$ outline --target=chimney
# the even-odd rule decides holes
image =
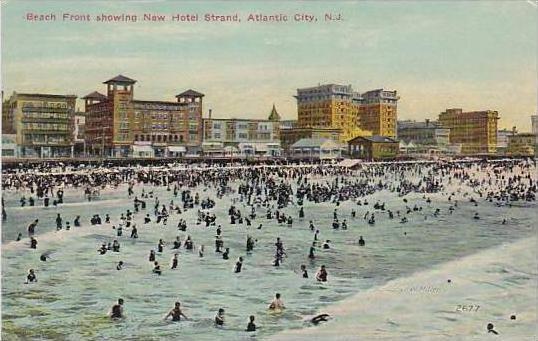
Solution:
[[[211,119],[212,117],[212,109],[209,109],[208,114],[208,118]]]

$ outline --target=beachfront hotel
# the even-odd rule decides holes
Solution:
[[[13,154],[21,157],[68,157],[73,155],[73,122],[77,95],[44,94],[40,93],[20,93],[14,92],[9,99],[3,102],[2,123],[2,134],[12,135],[18,149]]]
[[[134,84],[138,81],[119,75],[104,82],[107,87],[107,95],[102,94],[96,91],[84,96],[86,116],[85,134],[87,152],[91,155],[124,157],[128,156],[149,157],[181,156],[189,152],[197,152],[200,147],[202,136],[202,104],[203,94],[193,90],[184,91],[176,96],[177,101],[134,100]]]
[[[387,91],[380,89],[369,91],[362,94],[354,91],[351,85],[326,84],[313,87],[297,89],[296,95],[298,112],[298,128],[324,128],[341,129],[340,142],[346,142],[358,136],[380,135],[390,137],[396,137],[397,104],[398,98],[396,91]]]
[[[497,143],[497,123],[499,116],[497,111],[490,110],[466,112],[459,108],[447,109],[443,112],[439,114],[439,123],[446,128],[450,128],[450,144],[461,144],[461,153],[466,155],[481,154],[492,154],[496,153]]]
[[[389,91],[382,89],[377,89],[366,92],[361,95],[358,116],[358,124],[361,129],[369,131],[374,135],[395,138],[397,134],[397,102],[399,98],[396,91]]]

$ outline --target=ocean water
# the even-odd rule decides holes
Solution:
[[[497,338],[503,340],[535,340],[538,333],[537,298],[538,270],[537,266],[538,238],[534,236],[486,250],[404,277],[393,280],[383,285],[370,288],[342,301],[323,308],[323,312],[332,316],[329,321],[316,327],[309,325],[302,329],[284,331],[272,337],[272,340],[377,340],[489,340]],[[486,326],[492,322],[498,335],[488,334]]]
[[[215,227],[196,226],[196,208],[170,217],[167,226],[142,223],[144,215],[152,211],[152,200],[148,200],[147,210],[135,216],[140,238],[131,240],[127,229],[119,239],[122,252],[99,255],[96,250],[101,244],[116,239],[112,225],[117,225],[120,213],[133,208],[132,199],[128,199],[126,186],[105,189],[96,201],[86,202],[80,190],[67,188],[63,205],[57,207],[18,207],[21,192],[3,192],[9,219],[2,224],[2,339],[11,340],[55,339],[62,340],[164,340],[178,338],[185,340],[223,340],[262,339],[281,332],[305,328],[307,317],[363,292],[427,269],[504,244],[528,238],[536,233],[536,202],[518,202],[511,206],[497,206],[479,199],[479,206],[470,205],[465,193],[474,190],[453,181],[450,185],[446,177],[446,191],[428,195],[432,202],[428,204],[421,193],[411,193],[405,196],[407,204],[393,192],[383,191],[367,196],[369,206],[360,206],[348,200],[338,207],[339,219],[348,221],[348,230],[332,230],[334,203],[304,203],[305,219],[298,219],[298,206],[289,206],[282,211],[294,217],[293,228],[265,218],[265,208],[259,208],[251,227],[230,224],[227,211],[235,195],[216,200],[217,224],[222,224],[225,247],[231,248],[229,261],[214,252]],[[420,205],[423,211],[410,213],[406,225],[397,218],[390,220],[386,212],[376,211],[376,225],[368,225],[362,216],[367,212],[374,212],[373,205],[378,200],[386,203],[386,209],[405,211],[405,206]],[[197,247],[205,244],[205,256],[201,259],[195,251],[179,250],[179,269],[169,270],[169,263],[174,251],[170,246],[178,234],[183,241],[189,234]],[[314,262],[307,258],[313,235],[308,226],[313,219],[322,240],[331,239],[332,249],[324,251],[318,248]],[[12,241],[36,218],[40,220],[37,230],[38,250],[30,250],[27,238],[19,242]],[[160,277],[152,273],[152,265],[148,260],[149,250],[156,249],[159,238],[168,243],[163,253],[156,256],[164,272]],[[164,316],[178,299],[189,319],[178,323],[162,321]],[[79,214],[82,218],[82,227],[56,232],[54,219],[57,213],[70,222]],[[112,322],[105,314],[119,297],[124,298],[126,319]],[[134,193],[153,190],[163,204],[180,201],[163,188],[137,185]],[[282,315],[267,314],[267,307],[276,292],[280,292],[287,308]],[[288,255],[280,267],[272,266],[276,236],[282,239]],[[94,213],[103,217],[109,213],[113,223],[92,227],[88,221]],[[213,318],[219,308],[227,310],[225,328],[214,328]],[[321,264],[327,267],[329,278],[328,283],[318,284],[313,277]],[[249,315],[255,315],[259,329],[255,334],[244,332]],[[253,253],[246,255],[245,248],[247,234],[258,240]],[[35,269],[39,282],[23,285],[28,268]],[[193,190],[201,196],[215,198],[214,189],[201,186]],[[460,203],[453,214],[449,213],[448,193],[458,191],[452,199]],[[232,272],[238,256],[244,256],[243,270],[239,275]],[[187,232],[178,231],[176,226],[180,217],[188,221]],[[310,279],[302,279],[299,270],[301,263],[307,265]],[[397,175],[378,175],[384,181],[398,181]],[[355,242],[361,234],[366,241],[366,247],[359,247]],[[50,253],[50,260],[41,263],[39,256],[45,252]],[[119,259],[126,263],[123,271],[114,270]],[[245,216],[250,210],[239,202],[238,206]],[[331,178],[312,177],[314,181],[325,182]],[[438,217],[432,216],[436,208],[442,209]],[[481,220],[472,219],[476,211],[481,215]],[[355,220],[351,216],[351,209],[358,211]],[[474,177],[481,178],[485,174],[475,173]],[[501,225],[502,219],[507,219],[507,225]]]

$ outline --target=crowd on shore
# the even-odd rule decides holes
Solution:
[[[119,216],[101,215],[87,209],[70,222],[59,212],[54,221],[57,230],[68,230],[87,225],[110,225],[114,242],[98,246],[95,257],[122,250],[121,240],[125,238],[138,239],[141,232],[137,224],[157,225],[185,232],[195,226],[181,217],[186,210],[196,210],[197,224],[207,227],[206,231],[214,236],[215,244],[214,253],[227,260],[230,253],[223,231],[227,225],[249,226],[253,229],[262,229],[268,220],[292,227],[298,219],[309,221],[309,228],[304,230],[306,248],[310,249],[306,259],[315,260],[318,250],[333,248],[332,241],[322,239],[319,227],[303,210],[304,203],[333,205],[331,229],[347,230],[355,219],[361,219],[369,225],[375,225],[382,212],[385,219],[397,219],[402,224],[407,224],[413,212],[421,212],[433,193],[445,192],[449,207],[447,213],[452,214],[461,204],[477,206],[482,203],[509,207],[516,201],[536,201],[536,167],[533,161],[505,160],[493,162],[392,163],[360,165],[354,169],[330,165],[317,165],[269,167],[191,167],[187,172],[183,167],[171,166],[95,167],[89,168],[58,165],[54,169],[39,164],[11,169],[2,174],[2,191],[19,196],[19,206],[53,206],[61,209],[66,200],[65,191],[83,191],[86,201],[99,200],[101,190],[109,188],[127,190],[124,194],[130,201]],[[183,240],[178,236],[173,240],[157,240],[155,250],[150,250],[148,259],[156,276],[162,275],[164,270],[155,257],[155,253],[162,253],[164,248],[183,249],[195,252],[196,242],[189,236]],[[31,249],[38,249],[40,217],[30,217],[32,222],[17,233],[17,242],[28,238]],[[382,201],[368,202],[367,197],[381,191],[388,191],[401,198],[406,209],[395,208]],[[284,247],[285,242],[275,233],[274,254],[268,256],[275,267],[281,266],[291,251]],[[321,264],[312,279],[321,283],[330,281],[331,264]],[[338,208],[346,200],[369,209],[363,216],[357,217],[356,211],[343,212]],[[187,318],[178,300],[164,318],[177,321]],[[230,200],[226,216],[216,216],[213,210],[219,198],[239,198]],[[109,316],[114,319],[125,318],[124,301],[121,297],[111,308]],[[286,308],[279,292],[267,308],[278,313]],[[256,252],[257,239],[249,235],[245,243],[245,253]],[[219,308],[213,320],[217,327],[225,324],[225,308]],[[34,269],[29,269],[25,283],[38,283],[38,276]],[[10,211],[2,197],[2,218],[4,222],[10,220]],[[233,273],[241,273],[245,259],[241,256],[236,259]],[[246,331],[256,331],[255,315],[249,315]],[[310,278],[305,264],[296,264],[300,277]],[[325,321],[330,317],[321,313],[310,320],[314,324]],[[424,217],[435,222],[442,209],[437,207],[433,213]],[[179,260],[176,252],[170,263],[170,271],[178,268]],[[366,247],[367,241],[361,236],[355,236],[357,247]],[[201,187],[213,187],[215,197],[199,191]],[[153,191],[158,188],[166,189],[167,197],[158,197]],[[198,245],[197,254],[203,258],[207,251],[204,245]],[[421,200],[405,197],[411,193],[421,193]],[[48,255],[44,252],[35,262],[47,261]],[[116,272],[124,269],[121,260],[116,267]],[[147,255],[147,250],[140,248],[139,255]],[[471,219],[481,219],[477,211]],[[461,190],[454,191],[452,186],[457,184]],[[289,214],[291,207],[297,214]]]

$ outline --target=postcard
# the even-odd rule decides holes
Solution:
[[[538,270],[537,201],[538,110],[537,105],[538,1],[328,1],[5,0],[0,4],[2,118],[1,167],[1,340],[537,340]]]

